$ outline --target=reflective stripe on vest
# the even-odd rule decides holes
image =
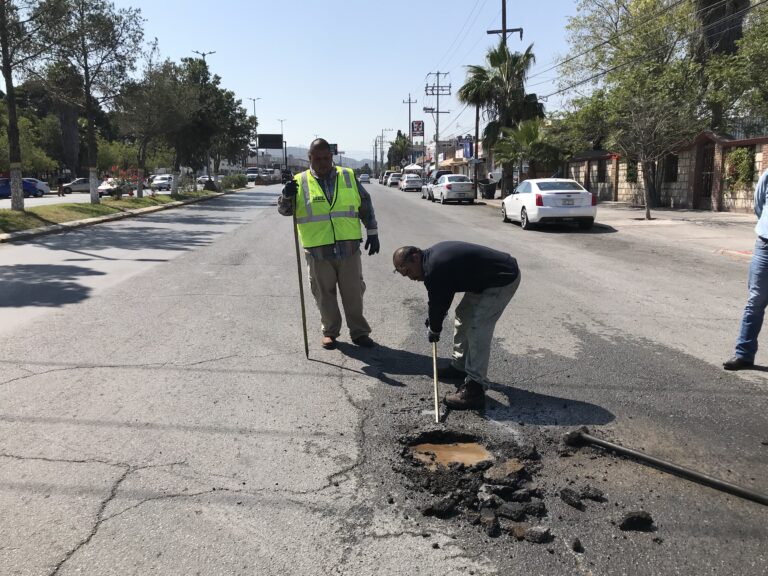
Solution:
[[[321,186],[308,170],[303,172],[295,177],[300,191],[297,196],[296,211],[297,229],[304,248],[331,245],[340,240],[361,240],[362,236],[360,227],[359,212],[361,203],[360,196],[351,169],[336,167],[337,174],[334,194],[331,203],[329,203]]]

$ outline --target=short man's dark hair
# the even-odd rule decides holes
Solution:
[[[310,154],[316,151],[320,150],[324,150],[331,151],[331,147],[329,143],[325,139],[321,138],[316,138],[318,139],[313,140],[310,145],[309,152]]]

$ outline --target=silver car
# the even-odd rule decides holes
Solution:
[[[474,189],[472,181],[465,175],[458,174],[442,175],[432,188],[432,200],[439,200],[442,205],[449,201],[474,203]]]
[[[63,189],[64,193],[68,194],[72,192],[90,192],[90,182],[88,178],[78,178],[70,182],[63,184]]]

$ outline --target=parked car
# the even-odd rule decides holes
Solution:
[[[577,222],[581,229],[590,229],[596,217],[596,196],[587,191],[576,181],[568,179],[547,178],[526,180],[520,183],[512,193],[503,200],[501,209],[503,222],[520,221],[522,229],[527,230],[539,223],[558,222]]]
[[[156,191],[163,190],[170,191],[172,187],[173,183],[173,175],[169,174],[161,174],[154,177],[151,183],[151,189]]]
[[[422,179],[418,175],[414,174],[405,174],[401,179],[399,185],[400,190],[405,191],[413,190],[414,191],[420,191],[422,187]]]
[[[43,196],[34,184],[26,179],[22,179],[22,186],[25,197],[36,196]],[[10,178],[0,178],[0,198],[10,198],[12,194],[10,182]]]
[[[398,185],[401,178],[402,174],[398,172],[394,172],[389,174],[387,181],[387,186],[389,187]]]
[[[246,169],[246,178],[248,182],[254,182],[259,176],[259,169],[257,168],[252,167]]]
[[[100,197],[104,195],[112,195],[120,191],[121,194],[127,194],[131,193],[132,187],[129,183],[123,182],[114,178],[106,178],[97,188]]]
[[[50,194],[51,190],[47,182],[34,178],[27,177],[22,179],[25,181],[30,182],[34,184],[38,192],[39,193],[34,195],[40,197],[46,194]]]
[[[359,179],[360,183],[370,183],[370,175],[365,173],[361,174],[360,173]]]
[[[385,170],[382,174],[379,180],[380,185],[381,184],[387,184],[389,176],[394,172],[390,170]]]
[[[63,184],[63,190],[66,195],[73,192],[90,192],[90,183],[89,178],[78,178],[70,182]]]
[[[439,178],[444,175],[450,175],[454,173],[450,170],[441,169],[433,169],[427,179],[426,184],[422,188],[422,199],[427,199],[434,202],[435,201],[435,197],[433,193],[433,189]]]
[[[449,201],[455,201],[459,203],[465,202],[474,203],[474,187],[472,182],[467,176],[460,174],[447,174],[440,177],[431,189],[432,201],[439,200],[442,205]]]

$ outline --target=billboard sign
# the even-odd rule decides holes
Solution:
[[[257,147],[260,149],[283,149],[283,134],[258,134],[257,136],[258,142]]]
[[[411,122],[411,128],[412,136],[417,136],[424,137],[424,122],[420,120],[415,120]]]

